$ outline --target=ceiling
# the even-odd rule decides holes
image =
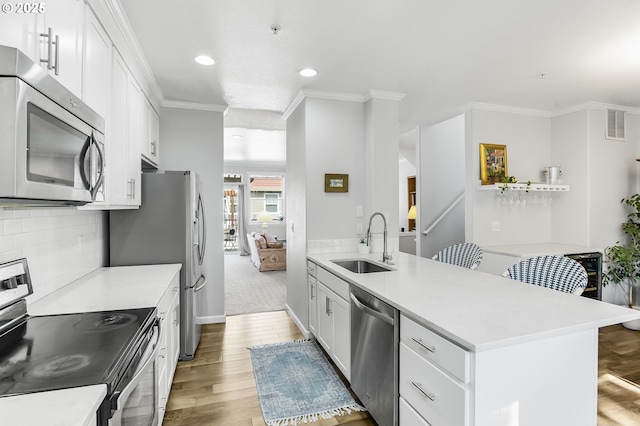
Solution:
[[[270,116],[271,125],[284,127],[279,118],[302,89],[363,94],[369,90],[406,93],[400,104],[400,130],[404,132],[420,124],[431,124],[458,114],[464,105],[477,102],[554,112],[586,102],[598,102],[640,108],[640,0],[464,0],[444,1],[422,0],[214,0],[120,0],[165,99],[230,106],[239,120],[230,127],[260,127],[260,112]],[[217,63],[208,67],[195,63],[194,57],[202,54],[210,55]],[[296,72],[305,67],[317,68],[318,76],[303,78]],[[239,117],[257,110],[243,123]],[[272,25],[281,27],[277,35],[272,32]]]

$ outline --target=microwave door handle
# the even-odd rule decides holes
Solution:
[[[94,186],[91,190],[92,199],[94,202],[98,191],[102,184],[104,177],[104,168],[105,166],[103,153],[95,139],[93,131],[91,136],[92,144],[97,152],[99,157],[99,172],[97,169],[94,176],[97,176],[96,181]]]
[[[91,185],[87,177],[85,169],[85,163],[88,150],[92,142],[92,136],[88,136],[81,150],[79,158],[79,169],[81,178],[86,190],[91,190]]]
[[[116,390],[113,395],[111,404],[112,410],[117,410],[116,413],[122,414],[122,409],[129,396],[141,381],[147,368],[154,362],[159,352],[160,348],[159,342],[160,338],[160,326],[157,320],[154,326],[154,335],[147,347],[141,361],[132,378],[126,386],[121,390]]]

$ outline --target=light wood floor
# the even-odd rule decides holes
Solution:
[[[163,425],[172,426],[264,426],[256,390],[248,347],[255,345],[300,339],[302,335],[284,311],[276,312],[231,316],[227,318],[226,324],[210,324],[204,326],[200,344],[193,361],[179,362],[169,399]],[[625,426],[640,425],[640,333],[625,329],[621,326],[612,326],[601,329],[599,342],[598,426]],[[376,425],[365,413],[352,414],[321,421],[307,425],[320,426],[344,425],[351,426]]]

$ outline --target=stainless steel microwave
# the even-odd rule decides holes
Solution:
[[[105,151],[104,146],[104,119],[16,48],[0,46],[0,139],[0,206],[13,205],[45,206],[66,205],[75,206],[104,200]]]

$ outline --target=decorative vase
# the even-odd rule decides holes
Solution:
[[[632,330],[636,330],[636,331],[640,330],[640,319],[634,319],[636,320],[632,320],[624,322],[621,324],[626,328]],[[639,309],[639,308],[634,306],[633,309]]]
[[[361,254],[369,254],[370,252],[370,247],[368,246],[364,243],[359,243],[358,246],[358,253]]]
[[[622,323],[623,326],[628,329],[633,330],[640,330],[640,319],[634,319],[636,320],[627,321]]]

